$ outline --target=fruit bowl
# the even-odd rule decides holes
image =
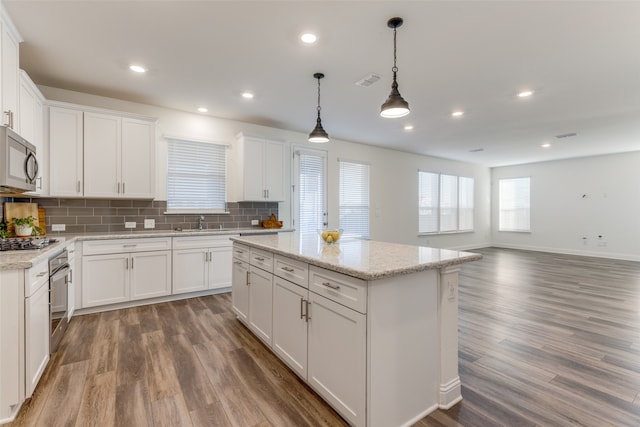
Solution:
[[[337,242],[340,238],[342,234],[343,229],[340,229],[336,230],[320,230],[319,234],[321,238],[325,243],[332,244]]]

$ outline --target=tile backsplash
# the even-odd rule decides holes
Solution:
[[[155,230],[172,230],[178,227],[184,229],[197,228],[198,219],[200,215],[166,214],[167,206],[166,201],[112,199],[111,200],[95,199],[23,198],[5,198],[1,201],[25,202],[38,203],[39,208],[45,208],[46,230],[47,234],[52,233],[51,226],[55,224],[64,224],[68,233],[131,231],[144,231],[144,219],[155,219]],[[255,219],[260,220],[268,219],[272,213],[278,216],[278,202],[236,202],[227,204],[228,214],[205,214],[204,226],[209,229],[228,228],[252,228],[251,221]],[[125,229],[124,222],[136,222],[136,229]]]

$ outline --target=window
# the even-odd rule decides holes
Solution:
[[[175,139],[168,139],[167,205],[168,211],[176,213],[181,212],[206,213],[224,213],[226,206],[226,145]]]
[[[474,227],[474,178],[463,177],[419,171],[418,175],[419,181],[418,222],[419,233],[437,233],[471,231]]]
[[[339,161],[339,204],[340,226],[343,230],[344,235],[367,238],[369,237],[369,165],[364,163],[360,163],[348,161]]]
[[[293,188],[294,226],[300,233],[315,233],[323,228],[327,222],[326,203],[326,152],[313,150],[299,150],[294,152],[294,184]]]
[[[499,231],[511,231],[526,232],[530,231],[530,177],[525,178],[503,179],[499,179]]]

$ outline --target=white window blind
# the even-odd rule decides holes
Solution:
[[[369,238],[369,164],[346,161],[339,161],[339,203],[340,227],[345,235]]]
[[[226,145],[175,139],[168,139],[167,205],[168,212],[224,213],[226,205]]]
[[[515,231],[526,232],[530,231],[530,177],[499,180],[499,231]]]
[[[326,159],[325,154],[302,151],[295,153],[298,157],[298,183],[294,192],[297,198],[298,210],[296,229],[303,233],[315,233],[323,228],[325,220],[326,210],[325,206],[326,196],[325,185],[326,187]]]
[[[473,178],[419,171],[418,176],[419,183],[418,206],[418,233],[440,233],[466,231],[474,230],[474,182]]]

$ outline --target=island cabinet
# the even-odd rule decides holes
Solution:
[[[231,286],[232,270],[232,244],[228,235],[223,236],[209,236],[177,237],[173,239],[173,294],[177,294],[212,289],[223,289]]]
[[[161,238],[113,239],[83,241],[82,276],[82,307],[84,308],[163,296],[171,294],[171,237]]]
[[[328,248],[317,236],[289,233],[275,236],[243,236],[234,238],[233,301],[235,313],[271,350],[343,417],[352,426],[386,427],[411,425],[437,408],[448,409],[461,399],[457,357],[457,276],[460,264],[482,258],[477,254],[346,238]],[[251,290],[255,283],[264,289],[259,293]],[[264,269],[265,263],[273,267]]]

